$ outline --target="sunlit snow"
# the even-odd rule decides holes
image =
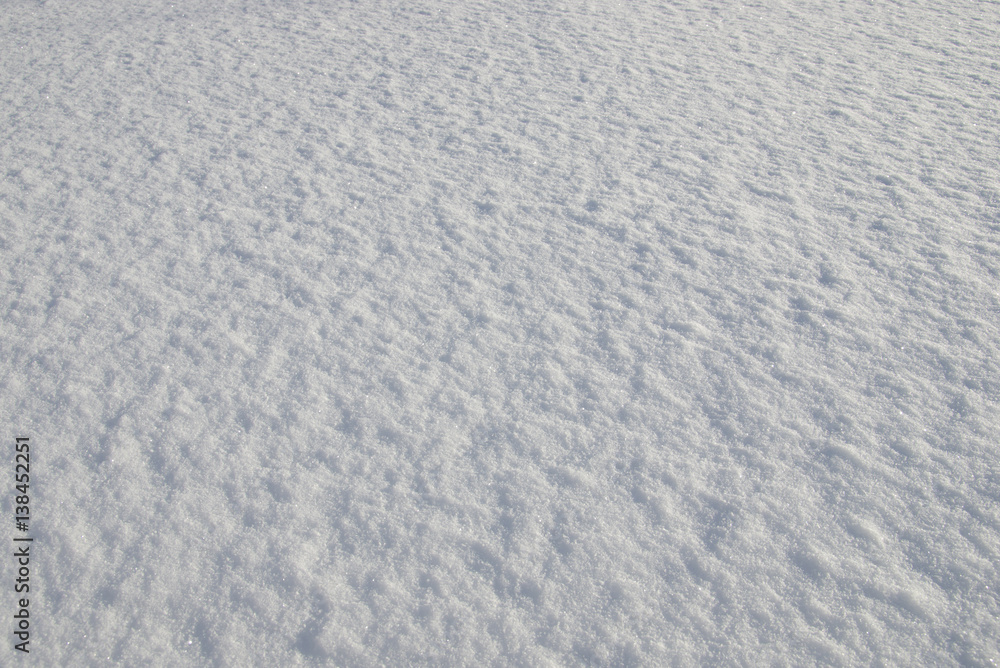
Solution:
[[[3,665],[248,666],[398,666],[995,665],[1000,659],[1000,7],[998,2],[457,2],[12,0],[0,16],[0,399],[4,480],[12,480],[14,436],[32,438],[32,653],[12,650],[14,559],[2,560]],[[13,538],[14,491],[8,483],[0,508]]]

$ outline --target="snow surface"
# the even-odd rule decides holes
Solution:
[[[1000,625],[1000,7],[998,2],[400,2],[11,0],[0,17],[0,415],[5,439],[32,437],[32,654],[0,650],[3,665],[603,665],[995,665]],[[4,584],[7,637],[16,597]],[[14,514],[9,488],[0,511]]]

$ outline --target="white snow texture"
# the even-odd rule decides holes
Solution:
[[[3,540],[14,538],[13,437],[31,437],[31,655],[12,650],[14,558],[2,559],[3,666],[400,666],[995,665],[1000,658],[1000,10],[997,1],[806,2],[253,0],[101,2],[10,0],[0,19],[0,395]]]

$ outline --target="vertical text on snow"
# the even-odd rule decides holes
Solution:
[[[30,516],[30,438],[18,436],[15,440],[14,476],[15,506],[15,526],[20,534],[14,537],[14,555],[16,562],[14,589],[17,599],[14,621],[15,650],[29,653],[30,631],[29,599],[30,587],[30,550],[33,538],[28,535]]]

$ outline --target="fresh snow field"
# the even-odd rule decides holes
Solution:
[[[0,430],[6,553],[15,545],[14,437],[31,437],[31,654],[13,650],[15,558],[2,559],[3,666],[624,666],[995,665],[1000,659],[1000,9],[998,1],[805,2],[541,1],[402,2],[9,0],[0,10]]]

